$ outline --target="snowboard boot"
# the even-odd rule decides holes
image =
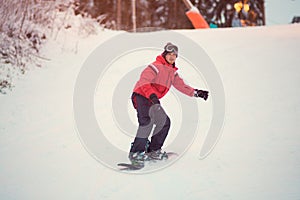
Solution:
[[[130,152],[129,155],[129,157],[128,157],[132,164],[138,166],[144,166],[144,161],[149,160],[149,159],[148,155],[144,152]]]
[[[168,159],[168,156],[166,152],[164,150],[163,153],[161,149],[158,150],[154,151],[152,151],[149,153],[148,154],[149,158],[155,160],[161,160],[166,159],[164,160]]]

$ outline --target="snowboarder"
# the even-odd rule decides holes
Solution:
[[[178,68],[175,65],[175,61],[178,56],[178,47],[172,43],[168,43],[164,46],[164,50],[162,54],[157,56],[155,61],[146,67],[141,74],[140,77],[135,86],[131,97],[133,105],[137,112],[138,122],[139,124],[134,142],[131,144],[131,148],[129,154],[129,158],[132,163],[142,163],[146,160],[151,159],[158,159],[160,160],[167,156],[167,153],[162,151],[161,149],[168,134],[170,126],[170,119],[164,110],[159,100],[168,92],[171,86],[173,86],[181,92],[189,96],[200,97],[207,101],[208,95],[208,91],[201,90],[193,88],[184,83],[183,79],[177,73]],[[147,140],[152,131],[151,141]]]

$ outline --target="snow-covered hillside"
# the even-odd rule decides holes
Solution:
[[[203,48],[214,64],[223,84],[225,95],[225,120],[219,141],[211,153],[203,159],[199,159],[201,149],[211,121],[217,94],[212,93],[208,102],[197,101],[197,111],[201,115],[197,133],[188,147],[173,164],[152,172],[133,174],[124,173],[108,167],[93,156],[82,140],[74,117],[73,96],[76,84],[84,62],[97,46],[122,33],[105,30],[94,36],[72,42],[72,37],[62,36],[62,41],[67,38],[69,47],[76,47],[77,53],[67,48],[61,49],[57,43],[60,39],[48,43],[44,53],[50,60],[45,67],[33,70],[18,80],[12,92],[0,96],[0,199],[139,199],[292,199],[300,199],[300,173],[300,96],[298,92],[300,83],[299,53],[300,49],[300,25],[286,25],[282,26],[227,29],[193,30],[175,31],[184,36]],[[111,81],[104,84],[100,81],[95,96],[95,115],[101,122],[104,106],[96,103],[101,100],[101,94],[110,93],[110,88],[117,88],[113,85],[120,77],[120,72],[112,67],[106,70],[106,79]],[[167,142],[171,144],[176,136],[176,131],[181,125],[180,110],[171,108],[177,105],[176,98],[171,95],[163,103],[173,122],[171,131]],[[189,83],[196,87],[212,88],[211,82],[207,81],[205,76],[200,78],[189,71],[189,62],[179,56],[180,70]],[[123,140],[124,135],[118,135],[114,129],[105,133],[107,139],[124,152],[129,148],[130,137]],[[160,49],[143,52],[135,57],[138,67],[151,62]],[[123,60],[123,71],[134,69],[126,65],[132,60],[129,56],[129,61]],[[129,99],[117,99],[119,104],[127,103]],[[196,68],[205,62],[199,58]],[[128,114],[135,114],[128,104]],[[112,124],[105,125],[106,130],[116,125]],[[161,40],[162,45],[168,41],[164,36]],[[184,49],[179,47],[180,55],[184,54]],[[195,126],[192,120],[186,127]],[[130,120],[134,123],[135,117]]]

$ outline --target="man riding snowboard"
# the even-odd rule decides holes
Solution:
[[[151,159],[159,159],[167,158],[167,154],[161,150],[161,149],[168,134],[170,126],[170,119],[164,110],[159,100],[168,92],[171,86],[174,86],[176,89],[190,97],[198,97],[202,98],[206,101],[208,97],[208,91],[196,89],[184,83],[183,79],[179,77],[177,70],[179,69],[175,66],[175,62],[178,56],[178,47],[171,43],[167,43],[162,54],[157,56],[155,61],[146,67],[141,74],[139,79],[136,84],[133,91],[132,98],[133,105],[137,112],[138,122],[139,124],[136,136],[133,143],[132,143],[129,155],[129,159],[134,163],[142,163],[146,160]],[[152,136],[150,142],[148,139],[151,133],[152,131]],[[153,131],[151,130],[155,127]]]

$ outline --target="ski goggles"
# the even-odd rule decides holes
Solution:
[[[178,54],[178,47],[170,43],[168,43],[165,47],[165,51],[170,52],[174,52],[172,53]]]

